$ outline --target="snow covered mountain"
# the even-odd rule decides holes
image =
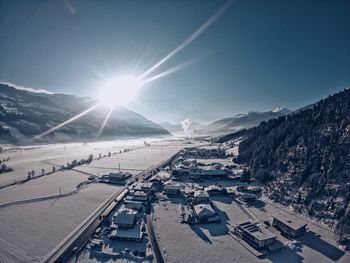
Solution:
[[[331,225],[337,222],[335,230],[341,235],[350,234],[350,113],[350,90],[346,89],[294,112],[286,118],[273,119],[236,136],[246,138],[239,144],[239,154],[236,162],[247,165],[255,178],[266,184],[267,188],[267,194],[270,198],[287,206],[293,207],[295,211],[304,212],[311,216]],[[233,139],[234,134],[225,139]]]
[[[252,111],[248,113],[235,115],[235,116],[218,120],[210,123],[202,129],[196,131],[195,134],[220,135],[231,133],[244,129],[252,128],[258,125],[263,121],[265,121],[285,115],[291,113],[292,111],[286,108],[280,107],[282,108],[278,108],[268,111],[264,112]]]
[[[30,143],[35,142],[34,137],[67,120],[73,117],[96,104],[94,99],[86,97],[78,97],[73,95],[63,94],[54,94],[41,91],[37,91],[22,89],[6,84],[0,84],[0,143]],[[104,139],[110,139],[124,137],[139,137],[162,136],[170,136],[169,132],[163,128],[140,115],[125,108],[121,107],[116,107],[111,114],[108,122],[100,137]],[[41,139],[42,142],[51,142],[95,139],[109,109],[98,107],[85,115],[53,132]]]

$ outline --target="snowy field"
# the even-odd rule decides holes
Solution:
[[[120,187],[103,184],[93,183],[82,188],[79,192],[69,196],[56,199],[13,205],[1,208],[1,204],[23,200],[59,194],[59,188],[62,193],[72,192],[79,183],[87,180],[89,173],[96,174],[109,173],[120,165],[121,169],[128,168],[134,174],[138,173],[167,159],[186,146],[180,141],[160,141],[151,143],[151,147],[142,147],[129,152],[119,154],[93,161],[90,165],[80,166],[72,170],[61,171],[19,184],[0,189],[0,262],[31,262],[36,261],[43,257],[95,210]],[[16,171],[6,174],[0,174],[0,184],[8,181],[11,176],[23,178],[22,174],[18,173],[21,169],[26,177],[27,165],[34,161],[33,168],[37,164],[45,165],[46,162],[53,162],[58,165],[57,160],[61,161],[85,158],[91,153],[95,156],[99,153],[106,154],[110,151],[120,149],[130,145],[122,145],[112,146],[98,143],[92,144],[87,145],[77,144],[65,145],[65,151],[62,145],[53,145],[43,146],[22,150],[22,156],[17,152],[13,152],[9,163]],[[2,154],[7,156],[11,152],[6,152]]]
[[[28,175],[28,171],[35,170],[36,175],[41,174],[41,169],[45,169],[45,171],[52,171],[53,165],[57,168],[69,162],[86,158],[91,154],[96,158],[100,154],[103,156],[108,154],[108,152],[119,152],[124,149],[129,148],[135,148],[144,147],[144,140],[119,140],[115,141],[109,141],[86,143],[80,143],[58,144],[34,146],[28,146],[20,147],[0,153],[0,160],[10,157],[10,160],[5,163],[15,171],[7,173],[0,174],[0,185],[7,184],[16,181],[26,179]],[[160,146],[170,142],[168,141],[163,141],[154,139],[146,138],[146,141],[151,143],[151,146]]]
[[[31,262],[34,258],[38,259],[44,256],[51,250],[75,228],[89,215],[101,205],[116,189],[116,187],[100,184],[96,184],[82,190],[79,194],[63,198],[47,201],[38,202],[2,208],[0,212],[0,240],[1,244],[0,249],[0,262],[19,262],[17,257],[16,250],[24,251],[28,256],[21,262]],[[16,248],[15,252],[12,248]]]

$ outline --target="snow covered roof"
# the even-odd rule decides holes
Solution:
[[[224,189],[220,186],[216,185],[210,185],[204,188],[204,190],[208,192],[209,191],[214,191],[212,190],[221,191]]]
[[[131,174],[127,172],[112,172],[114,173],[109,173],[108,176],[110,179],[123,179],[128,177],[132,175]]]
[[[139,240],[142,239],[143,232],[141,230],[141,226],[140,224],[136,224],[134,227],[125,229],[117,229],[112,231],[111,236],[112,238],[129,239]]]
[[[208,192],[201,190],[197,190],[196,192],[195,190],[194,197],[197,198],[209,198],[209,196]]]
[[[165,189],[174,189],[178,190],[180,189],[180,185],[178,184],[174,184],[170,182],[166,182],[164,188]]]
[[[116,213],[115,218],[115,223],[118,225],[130,225],[134,224],[135,218],[137,212],[133,210],[125,208]]]
[[[199,204],[194,206],[194,211],[198,218],[202,219],[205,218],[211,217],[216,215],[216,213],[213,209],[210,204]]]

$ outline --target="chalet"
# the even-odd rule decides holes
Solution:
[[[154,191],[154,184],[151,182],[146,182],[139,184],[133,189],[136,191],[152,192]]]
[[[162,183],[161,177],[157,176],[152,177],[149,181],[151,184],[152,182],[155,189],[159,189],[161,187]]]
[[[113,230],[110,236],[111,239],[124,240],[130,241],[134,241],[141,242],[143,235],[142,226],[139,224],[137,224],[131,228],[121,228]]]
[[[102,182],[113,184],[125,184],[127,179],[131,177],[132,176],[130,173],[126,172],[117,172],[115,173],[110,173],[106,175],[103,175],[101,179]]]
[[[114,228],[130,228],[134,226],[137,212],[131,209],[130,209],[125,208],[118,211],[113,215],[112,220],[112,226],[113,224],[115,225],[111,227]]]
[[[140,211],[144,206],[143,207],[143,202],[130,200],[125,200],[124,203],[124,207],[130,209],[137,211]]]
[[[220,195],[226,193],[225,188],[224,190],[221,186],[217,185],[211,185],[204,188],[204,189],[209,195],[210,196]]]
[[[261,227],[256,223],[252,223],[248,221],[235,225],[234,228],[234,234],[240,238],[244,240],[250,244],[254,247],[258,249],[266,248],[274,243],[276,239],[276,236],[274,235],[269,231],[265,228]]]
[[[303,222],[299,219],[295,217],[289,216],[280,213],[276,213],[278,214],[273,215],[273,221],[272,225],[277,229],[283,234],[291,237],[294,238],[298,237],[302,235],[306,232],[306,228],[307,224]]]
[[[216,178],[226,178],[228,175],[228,171],[225,169],[218,170],[212,169],[209,170],[205,169],[201,169],[196,167],[194,168],[190,168],[189,171],[189,178],[195,180],[201,179]]]
[[[210,204],[197,204],[199,205],[194,205],[193,208],[194,214],[198,222],[203,222],[210,223],[217,222],[221,221],[220,217],[219,217]]]
[[[198,190],[194,192],[194,200],[196,204],[208,204],[209,202],[209,195],[206,191],[202,190]]]
[[[137,191],[132,191],[130,195],[130,196],[127,197],[126,200],[130,201],[139,201],[144,203],[144,204],[148,202],[151,197],[151,196],[150,192],[142,191],[144,190],[141,190]]]

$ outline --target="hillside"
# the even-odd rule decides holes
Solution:
[[[245,133],[246,139],[242,141],[239,147],[238,162],[248,165],[256,178],[267,184],[269,198],[287,205],[292,205],[295,209],[332,224],[340,220],[336,229],[350,231],[350,210],[349,206],[350,194],[350,90],[347,89],[316,103],[312,106],[292,114],[265,122]]]
[[[276,109],[264,112],[253,111],[248,113],[235,115],[235,116],[228,118],[221,119],[208,124],[201,129],[195,131],[195,134],[215,135],[219,135],[228,134],[239,131],[244,129],[248,129],[259,125],[262,121],[266,121],[275,118],[291,113],[290,109],[284,108],[276,108]]]
[[[33,137],[69,119],[96,104],[93,98],[80,97],[64,94],[52,94],[41,92],[35,92],[17,89],[11,86],[4,84],[0,84],[0,143],[33,143]],[[166,136],[170,135],[168,131],[140,115],[125,108],[121,107],[116,107],[113,111],[107,124],[100,137],[106,139],[111,139],[123,137],[137,137]],[[102,107],[98,107],[75,121],[46,136],[40,142],[51,142],[80,140],[94,140],[100,128],[107,113],[108,109]]]

